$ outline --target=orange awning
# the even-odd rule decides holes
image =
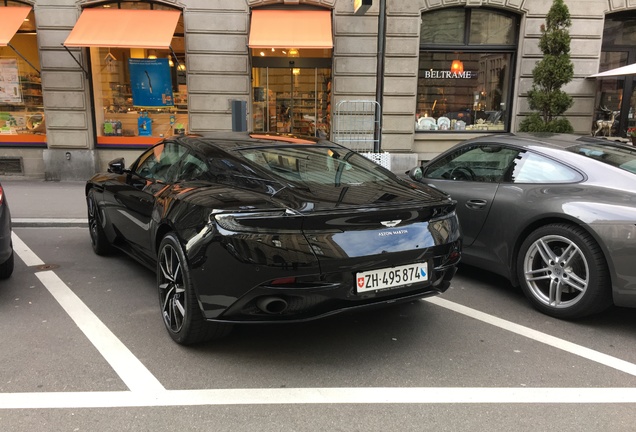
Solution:
[[[91,8],[83,10],[75,26],[64,43],[68,47],[108,47],[131,48],[166,49],[170,46],[181,12],[176,10],[146,10]]]
[[[248,47],[253,48],[300,48],[327,49],[333,48],[331,11],[303,10],[252,10],[250,33]]]
[[[31,7],[0,7],[0,12],[2,23],[0,26],[0,46],[7,46],[20,27],[31,10]]]

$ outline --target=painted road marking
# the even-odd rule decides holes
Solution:
[[[36,272],[36,275],[47,289],[114,370],[131,391],[140,392],[154,392],[164,390],[163,386],[133,354],[53,271]],[[15,250],[19,257],[29,265],[40,265],[44,263],[13,233],[14,244],[19,244],[20,248]]]
[[[52,270],[35,273],[39,279],[111,365],[131,391],[119,392],[78,392],[0,393],[0,409],[90,408],[221,405],[314,404],[462,404],[483,403],[493,404],[528,403],[544,404],[579,403],[636,403],[636,388],[452,388],[310,388],[240,389],[166,390],[145,367],[66,285]],[[428,302],[500,328],[630,374],[636,376],[636,365],[537,331],[440,298],[428,298]],[[14,234],[17,255],[28,265],[42,265],[41,260]]]
[[[20,258],[28,267],[44,265],[44,262],[28,248],[28,247],[13,231],[12,236],[12,240],[14,251]]]
[[[570,353],[634,376],[636,376],[636,364],[631,363],[617,358],[582,346],[547,334],[479,311],[444,299],[434,297],[425,299],[426,301],[464,315],[505,330]]]
[[[515,404],[585,404],[636,403],[636,388],[432,388],[362,388],[303,388],[188,390],[166,390],[152,394],[135,392],[120,392],[0,393],[0,409],[104,408],[176,406],[267,405],[329,404]]]

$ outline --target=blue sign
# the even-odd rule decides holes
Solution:
[[[146,107],[155,107],[174,106],[172,87],[172,83],[168,59],[163,58],[151,59],[144,59],[132,58],[128,60],[133,102],[133,106]]]

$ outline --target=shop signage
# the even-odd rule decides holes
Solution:
[[[19,73],[17,59],[13,58],[0,58],[0,102],[9,103],[22,103],[22,95],[19,78]]]
[[[424,79],[467,79],[476,78],[476,74],[471,71],[457,72],[453,72],[446,70],[425,70],[424,73]]]
[[[173,106],[174,104],[169,62],[167,58],[147,59],[132,58],[128,60],[130,76],[133,105],[139,107],[156,107]]]

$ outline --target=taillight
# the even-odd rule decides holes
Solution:
[[[287,277],[283,278],[279,278],[275,279],[270,283],[273,285],[277,285],[292,284],[296,282],[296,278],[294,277]]]
[[[2,186],[0,184],[0,205],[4,204],[3,203],[4,193]]]

